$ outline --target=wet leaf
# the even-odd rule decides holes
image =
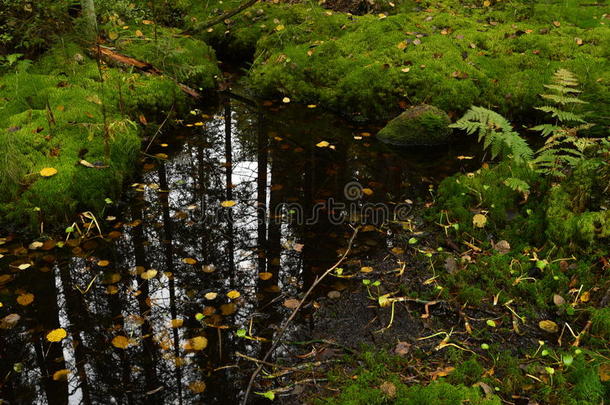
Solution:
[[[539,328],[549,333],[554,333],[558,332],[559,328],[558,325],[554,322],[550,320],[543,320],[539,322]]]
[[[70,370],[66,369],[56,371],[51,378],[55,381],[65,381],[70,373]]]
[[[145,280],[149,280],[155,277],[158,273],[159,272],[155,269],[150,269],[140,274],[140,277]]]
[[[192,258],[184,258],[183,257],[182,262],[186,264],[193,265],[197,263],[197,260]]]
[[[128,348],[130,344],[130,340],[126,336],[120,335],[113,337],[111,344],[115,347],[120,349],[124,349]]]
[[[228,303],[220,306],[219,309],[222,315],[227,316],[234,314],[237,310],[237,305],[234,303]]]
[[[240,297],[241,295],[238,291],[234,290],[227,292],[227,297],[231,299],[235,299]]]
[[[143,31],[137,30],[136,29],[135,34],[138,37],[142,37],[145,35],[141,32]]]
[[[10,329],[14,327],[18,322],[21,318],[21,316],[17,314],[13,313],[8,315],[1,319],[0,320],[0,329]]]
[[[199,381],[194,381],[189,384],[188,387],[193,393],[200,393],[204,392],[206,388],[206,384],[202,381],[197,380]]]
[[[327,292],[327,297],[330,299],[336,299],[340,298],[341,294],[339,291],[334,290]]]
[[[57,169],[53,168],[44,168],[38,173],[43,177],[51,177],[57,174],[58,173]]]
[[[213,300],[217,298],[218,294],[215,292],[209,292],[204,295],[205,299],[209,300]]]
[[[363,188],[362,191],[365,195],[369,196],[373,194],[374,193],[372,189],[368,188]]]
[[[213,273],[215,270],[215,265],[211,264],[209,265],[203,265],[202,267],[202,271],[205,273]]]
[[[106,267],[111,263],[107,260],[99,260],[97,263],[98,266],[101,267]]]
[[[580,301],[584,303],[590,301],[590,293],[589,291],[585,291],[580,297]]]
[[[405,355],[409,352],[412,345],[409,343],[401,341],[399,341],[396,345],[394,349],[395,354],[404,356]]]
[[[487,222],[487,218],[485,215],[481,214],[475,214],[473,218],[473,225],[476,227],[481,228],[485,227],[485,226]]]
[[[286,103],[290,103],[291,100],[289,99],[291,98],[285,97],[282,99],[282,102],[288,104]]]
[[[35,250],[43,246],[44,244],[42,242],[38,241],[34,241],[27,247],[31,250]]]
[[[22,305],[23,306],[27,306],[31,304],[34,300],[34,294],[29,293],[25,293],[19,295],[16,300],[18,304]]]
[[[185,320],[177,318],[179,319],[172,319],[171,322],[171,327],[174,328],[179,328],[183,326]]]
[[[326,141],[322,141],[318,143],[317,142],[316,147],[323,148],[327,147],[331,144],[330,143]]]
[[[236,202],[231,200],[227,200],[220,203],[221,206],[226,208],[230,208],[236,205],[237,204]]]
[[[186,350],[195,351],[199,351],[205,349],[207,346],[208,342],[206,338],[202,336],[198,336],[187,340],[187,341],[184,345],[184,349]]]
[[[291,299],[287,299],[283,302],[283,306],[290,309],[294,309],[298,307],[300,302],[298,299],[290,298]]]
[[[281,31],[285,29],[285,26],[281,24],[280,24],[276,26],[275,29],[277,31]]]
[[[373,267],[367,266],[363,266],[365,267],[361,267],[360,272],[367,273],[373,272]]]
[[[67,334],[66,330],[62,328],[58,328],[51,331],[46,335],[46,339],[50,342],[59,342],[63,340],[67,335]]]
[[[271,279],[273,277],[273,273],[267,272],[261,272],[263,273],[259,273],[259,278],[264,281]]]

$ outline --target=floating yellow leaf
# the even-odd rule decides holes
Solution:
[[[184,346],[185,351],[186,350],[197,351],[205,349],[207,346],[208,342],[206,338],[202,336],[198,336],[187,340],[187,341]]]
[[[31,265],[30,263],[26,263],[22,264],[17,267],[19,270],[23,270],[27,269],[32,266]]]
[[[264,281],[268,280],[272,278],[273,274],[269,272],[263,272],[259,273],[259,278]]]
[[[182,261],[186,264],[193,265],[197,263],[197,260],[192,258],[183,258]]]
[[[373,268],[369,266],[363,266],[365,267],[361,267],[360,271],[364,273],[368,273],[373,272]]]
[[[101,260],[97,262],[97,265],[101,267],[106,267],[111,263],[107,260]]]
[[[215,265],[211,264],[209,265],[203,265],[202,267],[202,271],[205,273],[213,273],[215,270]]]
[[[209,292],[204,295],[205,299],[209,300],[213,300],[217,298],[218,294],[215,292]]]
[[[297,299],[291,298],[292,299],[287,299],[283,302],[283,306],[290,309],[294,309],[298,307],[300,303],[301,302]]]
[[[142,273],[141,273],[140,277],[145,280],[149,280],[153,278],[157,275],[158,271],[155,269],[150,269],[146,271]]]
[[[241,295],[238,291],[234,290],[227,292],[227,297],[231,299],[235,299],[240,297]]]
[[[559,328],[557,324],[554,322],[550,320],[543,320],[539,322],[539,328],[549,333],[554,333],[558,332]]]
[[[291,100],[289,99],[291,98],[285,97],[282,99],[283,104],[284,103],[290,103]]]
[[[194,393],[200,393],[204,392],[206,388],[206,384],[202,381],[192,381],[188,386],[189,389]]]
[[[237,305],[234,303],[228,303],[220,306],[219,308],[222,315],[227,316],[234,314],[237,310]]]
[[[473,225],[476,227],[481,228],[485,227],[485,226],[487,222],[487,218],[485,215],[481,214],[475,214],[473,218]]]
[[[129,338],[125,337],[127,336],[117,335],[119,336],[114,337],[111,342],[114,347],[122,349],[126,349],[130,344]]]
[[[317,142],[316,146],[322,148],[328,147],[330,144],[330,143],[326,141],[322,141],[318,143]]]
[[[67,335],[67,334],[66,330],[62,328],[58,328],[51,331],[46,335],[46,339],[50,342],[59,342],[63,340]]]
[[[220,203],[221,206],[226,208],[230,208],[236,205],[237,204],[236,202],[231,200],[227,200]]]
[[[314,109],[317,108],[317,105],[313,104],[310,104],[306,106],[310,109]]]
[[[19,295],[16,300],[20,305],[25,306],[30,305],[34,300],[34,294],[29,293],[25,293]]]
[[[182,319],[172,319],[171,322],[171,327],[174,328],[179,328],[183,326],[184,320]]]
[[[362,191],[364,194],[369,196],[373,194],[374,193],[372,189],[368,188],[363,188]]]
[[[65,381],[70,373],[71,372],[67,369],[63,369],[55,372],[52,377],[54,381]]]
[[[38,173],[43,177],[51,177],[57,174],[58,173],[57,169],[53,168],[44,168]]]
[[[14,313],[8,315],[1,319],[0,320],[0,329],[10,329],[14,327],[18,322],[21,318],[20,315]]]

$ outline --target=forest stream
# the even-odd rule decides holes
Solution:
[[[85,403],[236,403],[242,397],[254,365],[246,356],[261,359],[270,346],[269,340],[313,281],[340,258],[355,227],[366,228],[356,239],[349,259],[353,262],[377,256],[393,245],[389,223],[409,223],[433,186],[447,176],[466,169],[471,160],[464,158],[470,145],[414,150],[391,149],[375,141],[368,130],[355,127],[339,118],[309,106],[280,105],[261,107],[245,99],[227,98],[211,111],[193,110],[176,125],[144,142],[141,166],[117,207],[98,219],[109,232],[102,235],[87,214],[69,230],[66,240],[30,244],[16,238],[3,239],[1,264],[11,270],[0,279],[1,287],[15,290],[18,299],[2,303],[13,316],[2,319],[2,328],[9,329],[19,323],[21,333],[1,334],[2,375],[12,374],[9,403]],[[332,305],[355,282],[331,276],[314,292],[315,302],[304,307],[284,338],[272,361],[295,355],[290,342],[309,340],[316,325],[311,313],[321,306]],[[49,331],[64,329],[70,335],[59,343],[43,336]],[[354,309],[354,318],[365,317]]]

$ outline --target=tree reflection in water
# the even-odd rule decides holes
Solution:
[[[434,157],[385,149],[366,136],[354,139],[360,133],[335,117],[296,107],[269,111],[226,98],[215,117],[166,136],[153,146],[151,153],[167,153],[168,159],[146,159],[135,185],[129,189],[113,234],[82,243],[72,242],[68,248],[28,252],[10,243],[1,262],[1,273],[15,278],[0,285],[1,318],[14,312],[22,316],[16,326],[0,330],[0,398],[10,403],[89,404],[127,403],[236,403],[252,367],[235,356],[236,351],[255,357],[262,356],[271,343],[247,340],[234,335],[237,328],[247,328],[253,335],[269,339],[290,311],[282,306],[284,298],[295,297],[336,259],[348,236],[345,227],[330,223],[326,209],[314,224],[306,225],[282,206],[300,204],[306,217],[316,204],[332,198],[341,202],[345,184],[355,179],[375,193],[365,198],[375,202],[401,201],[425,193],[428,181],[448,175],[458,167],[451,151],[436,151]],[[387,233],[375,232],[361,236],[354,253],[363,258],[390,242]],[[8,265],[17,255],[33,257],[36,265],[22,272]],[[60,343],[46,342],[45,333],[59,326],[67,330],[69,336]],[[205,350],[187,350],[184,343],[198,335],[208,339]],[[35,301],[27,307],[15,303],[15,293],[22,291],[34,293]],[[307,335],[309,324],[296,324],[287,338]],[[114,348],[112,339],[120,335],[130,339],[130,348]],[[66,380],[54,381],[53,374],[62,369],[71,370]],[[148,281],[139,275],[150,268],[159,272]],[[226,292],[237,290],[242,297],[229,300]],[[236,201],[234,207],[221,208],[222,201]],[[280,348],[276,357],[288,356],[287,348]],[[209,292],[219,293],[212,301],[203,296]],[[315,146],[325,140],[334,148]],[[110,262],[100,267],[100,259]]]

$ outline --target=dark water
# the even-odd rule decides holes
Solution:
[[[254,364],[236,356],[236,352],[261,358],[271,343],[235,336],[241,327],[256,337],[270,338],[290,312],[283,304],[286,299],[298,297],[322,272],[336,261],[351,234],[348,222],[376,224],[375,230],[357,238],[353,255],[367,258],[391,243],[387,222],[410,220],[410,204],[429,196],[429,185],[463,168],[470,161],[457,159],[465,150],[439,148],[431,150],[390,150],[376,143],[365,129],[354,128],[335,117],[301,106],[277,106],[263,109],[232,99],[205,118],[200,111],[183,118],[182,127],[157,136],[142,161],[143,166],[118,208],[99,219],[106,232],[101,236],[93,225],[84,239],[71,235],[63,248],[48,238],[44,246],[31,245],[0,234],[0,341],[0,398],[11,404],[48,403],[61,404],[160,403],[236,403],[242,394]],[[300,320],[289,331],[286,340],[306,337],[311,324]],[[67,330],[67,337],[57,344],[47,341],[47,334],[58,327]],[[316,293],[322,295],[338,286],[331,280]],[[291,356],[282,345],[274,359]],[[239,298],[226,297],[231,290],[239,292]],[[89,219],[78,226],[85,233]],[[70,370],[63,379],[60,370]]]

